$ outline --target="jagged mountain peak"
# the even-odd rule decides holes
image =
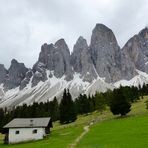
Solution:
[[[76,42],[76,44],[83,44],[83,43],[87,45],[87,41],[86,40],[83,36],[79,36],[79,37]]]
[[[70,52],[68,46],[66,42],[62,37],[61,39],[60,39],[55,43],[55,47],[59,49],[60,50],[66,50],[66,53],[67,51],[70,55]]]
[[[0,64],[0,68],[5,68],[4,64]]]
[[[84,50],[88,48],[88,45],[86,39],[81,36],[80,36],[77,40],[74,46],[73,51],[74,52],[79,52],[79,50]]]
[[[41,47],[41,49],[38,60],[34,65],[32,69],[26,68],[24,64],[19,62],[13,58],[10,68],[7,71],[4,66],[0,64],[0,84],[5,84],[0,87],[6,89],[6,95],[4,94],[3,100],[2,104],[0,101],[0,106],[2,106],[4,101],[7,107],[7,99],[9,99],[9,105],[17,105],[26,102],[29,104],[35,101],[39,101],[40,102],[50,100],[55,96],[60,96],[64,88],[70,89],[71,93],[75,97],[80,93],[92,94],[96,91],[103,91],[114,88],[114,84],[120,80],[124,79],[123,81],[132,79],[135,75],[140,75],[137,69],[141,71],[148,73],[148,28],[145,28],[136,35],[130,39],[121,50],[119,46],[115,36],[112,30],[103,24],[97,23],[92,32],[91,41],[89,46],[84,37],[80,36],[77,40],[73,48],[73,51],[71,55],[66,41],[62,38],[57,41],[53,44],[44,43]],[[138,76],[137,78],[148,83],[148,76],[144,73],[143,76]],[[19,91],[16,93],[13,88],[15,88]],[[11,90],[12,88],[13,95],[10,94]],[[18,88],[23,91],[20,92]]]
[[[96,24],[96,25],[92,32],[91,40],[91,44],[95,44],[96,42],[101,43],[99,42],[108,41],[103,43],[108,44],[113,43],[118,44],[115,36],[112,30],[106,26],[102,24]]]
[[[26,73],[28,70],[29,69],[25,67],[24,63],[19,63],[16,59],[12,59],[10,67],[8,70],[7,74],[4,81],[4,86],[6,90],[12,89],[17,87],[20,86],[21,82],[25,77]]]
[[[84,41],[86,41],[87,42],[85,38],[83,36],[79,36],[79,37],[76,42],[77,45],[80,41],[80,43]]]
[[[55,46],[56,44],[57,46],[62,44],[66,44],[66,42],[64,38],[62,38],[58,40],[55,42]]]
[[[129,39],[125,45],[122,50],[123,50],[124,53],[126,53],[126,55],[130,61],[128,63],[130,62],[131,64],[128,65],[134,65],[135,69],[137,69],[144,72],[148,72],[148,29],[147,27],[143,29],[139,32],[139,33],[135,35],[131,38]]]
[[[15,59],[12,59],[11,62],[11,64],[15,64],[19,62]]]
[[[0,64],[0,84],[5,82],[6,77],[8,72],[3,64]]]
[[[23,63],[18,62],[16,59],[12,59],[11,62],[11,64],[9,70],[12,66],[15,67],[19,66],[27,69],[25,66],[25,64]]]
[[[96,29],[100,30],[98,29],[103,30],[110,30],[111,32],[111,29],[105,25],[101,23],[97,23],[95,27],[95,29]]]
[[[148,40],[148,27],[146,27],[140,31],[139,34],[140,36],[147,40]]]
[[[48,55],[49,53],[55,49],[55,47],[53,43],[47,44],[48,43],[44,43],[41,47],[41,49],[40,54],[44,53],[44,54]],[[39,57],[40,57],[40,56],[39,55]]]
[[[69,81],[70,80],[73,78],[73,73],[72,68],[70,64],[70,52],[68,47],[64,39],[60,39],[54,44],[45,44],[41,46],[41,51],[39,55],[38,61],[36,63],[33,67],[33,70],[35,74],[32,81],[33,82],[33,86],[37,85],[40,81],[46,81],[48,76],[47,77],[46,70],[52,71],[55,77],[60,78],[65,75],[65,79]]]
[[[82,77],[83,81],[91,82],[95,79],[97,78],[97,74],[91,58],[91,55],[88,44],[87,43],[86,39],[84,39],[81,35],[76,42],[76,45],[75,43],[74,47],[71,57],[71,63],[73,67],[74,71],[81,74],[81,79]]]
[[[92,32],[90,47],[91,54],[93,62],[95,66],[97,72],[100,77],[105,77],[107,83],[108,82],[114,82],[120,79],[121,77],[121,69],[120,71],[121,65],[120,66],[121,60],[121,51],[116,39],[116,38],[112,30],[102,24],[96,24],[96,25]]]

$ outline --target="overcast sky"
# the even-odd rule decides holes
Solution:
[[[4,64],[7,68],[10,66],[10,62],[12,58],[16,58],[20,62],[24,62],[27,67],[31,67],[37,61],[40,50],[40,46],[44,43],[49,43],[54,42],[61,38],[65,39],[71,51],[73,46],[77,39],[80,35],[87,39],[88,43],[90,42],[91,33],[96,23],[102,23],[112,29],[115,34],[119,44],[122,47],[127,41],[131,37],[136,34],[142,29],[148,25],[148,0],[0,0],[0,63]]]

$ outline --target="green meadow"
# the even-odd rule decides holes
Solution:
[[[78,148],[141,148],[139,147],[144,148],[148,147],[148,115],[142,115],[138,116],[121,119],[116,119],[109,121],[105,121],[97,124],[91,127],[90,131],[85,135],[78,145]]]

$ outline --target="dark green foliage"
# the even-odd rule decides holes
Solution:
[[[2,130],[2,126],[4,121],[4,110],[0,108],[0,132]]]
[[[134,102],[140,99],[139,96],[140,98],[140,96],[138,88],[133,86],[132,88],[131,86],[131,95],[129,97],[131,100],[131,102]]]
[[[55,120],[59,119],[59,107],[58,102],[56,96],[52,102],[49,102],[49,109],[48,107],[50,115],[53,121],[57,121]]]
[[[141,90],[140,90],[143,95],[148,95],[148,84],[146,85],[144,84]],[[144,103],[146,103],[146,109],[148,109],[148,100]]]
[[[98,91],[95,95],[95,96],[90,97],[89,95],[87,98],[86,94],[82,94],[84,95],[80,94],[79,96],[75,101],[76,106],[77,110],[77,113],[80,114],[86,114],[92,112],[96,110],[102,113],[103,111],[104,110],[105,110],[107,103],[105,97],[106,96],[102,93],[98,93]]]
[[[88,99],[89,103],[89,111],[92,112],[96,110],[95,107],[95,97],[94,96],[90,97],[89,95]]]
[[[103,111],[104,109],[105,111],[106,105],[106,100],[103,94],[104,93],[96,93],[95,98],[95,110],[97,110],[102,113]]]
[[[119,89],[114,89],[113,93],[113,97],[110,103],[110,108],[111,112],[115,115],[119,115],[118,114],[122,116],[126,115],[129,111],[130,113],[131,108],[130,110],[131,105],[129,99],[125,97],[125,96],[121,88]]]
[[[3,126],[7,123],[11,121],[12,119],[17,118],[27,118],[44,117],[51,117],[53,121],[55,121],[59,119],[59,106],[56,98],[53,99],[55,100],[48,102],[44,103],[40,102],[42,103],[37,103],[35,102],[31,105],[27,106],[26,104],[21,105],[23,106],[18,106],[8,111],[5,109],[0,109],[0,128],[1,130]]]
[[[76,106],[77,110],[77,113],[80,114],[86,114],[90,112],[91,112],[92,109],[93,111],[93,101],[92,103],[90,96],[89,99],[87,98],[86,94],[82,95],[81,93],[79,96],[75,101]]]
[[[143,95],[141,96],[145,95],[148,95],[148,84],[144,84],[142,88],[140,88],[140,93]]]
[[[138,101],[140,99],[140,95],[143,95],[141,94],[140,94],[140,90],[136,87],[132,86],[132,87],[127,86],[123,87],[122,86],[118,89],[121,89],[124,95],[129,101],[133,103],[134,102]]]
[[[62,100],[61,100],[59,109],[60,111],[60,123],[64,124],[64,123],[68,124],[66,123],[74,122],[77,118],[76,112],[75,105],[73,101],[70,93],[68,89],[68,93],[65,88],[63,95]]]
[[[106,105],[109,106],[111,102],[111,101],[113,98],[113,91],[109,90],[103,94],[106,101]]]

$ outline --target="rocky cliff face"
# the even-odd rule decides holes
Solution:
[[[66,76],[65,80],[66,79],[67,81],[72,80],[73,76],[73,72],[72,67],[70,64],[70,54],[69,49],[64,39],[62,39],[58,40],[55,44],[55,48],[57,49],[57,51],[54,56],[55,56],[55,75],[59,76],[58,75],[60,72],[62,76],[63,75],[65,74]],[[62,74],[61,72],[60,67],[62,68]]]
[[[24,89],[30,81],[30,80],[33,75],[33,73],[32,69],[28,69],[28,70],[25,75],[25,78],[22,80],[19,88],[20,88],[20,90]],[[34,83],[32,83],[32,86],[34,86]]]
[[[131,62],[135,67],[137,69],[145,72],[148,73],[148,29],[146,28],[144,29],[137,35],[136,35],[129,40],[123,48],[123,52],[129,57]]]
[[[5,82],[6,77],[8,72],[2,63],[1,65],[0,63],[0,84]]]
[[[126,50],[122,50],[121,53],[121,78],[125,80],[130,80],[131,79],[138,74],[136,70],[135,64],[132,62],[130,57],[127,51]]]
[[[9,69],[8,68],[8,73],[6,78],[5,81],[4,86],[7,90],[20,86],[21,82],[25,77],[26,73],[28,70],[23,63],[21,63],[17,62],[14,58],[11,62],[11,65]]]
[[[90,48],[93,62],[97,71],[99,76],[101,77],[105,77],[106,82],[114,82],[120,79],[121,79],[121,51],[119,47],[115,37],[111,29],[102,24],[97,24],[92,33],[91,40]]]
[[[54,44],[46,44],[42,45],[41,50],[38,61],[37,62],[33,67],[34,74],[33,81],[33,86],[38,85],[36,84],[40,81],[44,81],[48,79],[47,78],[46,70],[48,70],[53,73],[55,77],[60,78],[65,75],[65,78],[67,81],[72,80],[73,76],[73,72],[72,68],[70,64],[70,54],[69,49],[64,39],[60,39]],[[52,77],[52,73],[50,73],[50,77]]]
[[[74,46],[73,52],[71,56],[71,63],[75,72],[81,74],[81,78],[85,81],[91,82],[95,79],[97,78],[97,73],[94,66],[93,62],[92,62],[90,49],[87,44],[86,40],[82,37],[79,37],[79,38]]]

